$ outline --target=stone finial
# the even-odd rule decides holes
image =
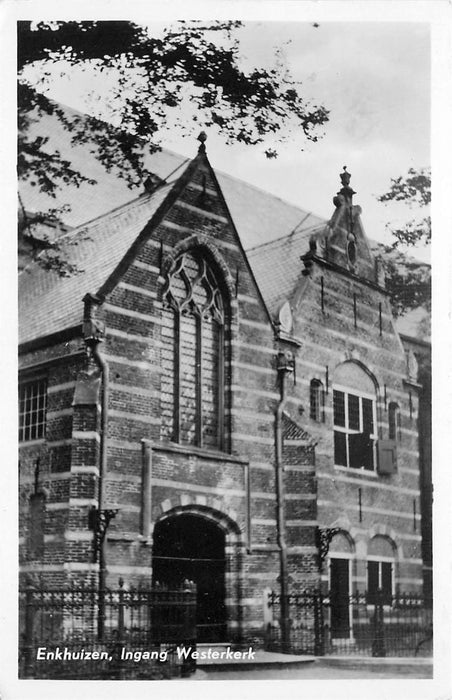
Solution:
[[[207,139],[207,134],[203,131],[202,130],[197,138],[198,141],[200,141],[200,145],[198,151],[200,153],[205,153],[206,151],[205,143]]]
[[[345,164],[343,167],[343,173],[340,173],[340,177],[341,181],[343,187],[348,187],[350,182],[351,176],[351,174],[347,172],[347,167]]]
[[[351,174],[347,170],[347,166],[343,166],[343,171],[340,175],[342,186],[341,190],[337,194],[338,196],[334,198],[333,203],[334,201],[335,206],[340,206],[341,202],[340,197],[342,196],[344,199],[344,203],[352,204],[352,196],[356,193],[350,185]]]

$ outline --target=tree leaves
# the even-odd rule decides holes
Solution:
[[[87,180],[82,173],[75,171],[63,156],[46,148],[46,135],[32,139],[29,135],[30,121],[42,114],[53,114],[71,132],[73,144],[86,144],[108,171],[113,170],[131,186],[139,184],[146,175],[143,166],[143,138],[150,152],[160,149],[171,114],[173,125],[191,135],[202,120],[203,128],[216,129],[228,143],[238,142],[248,145],[263,145],[263,154],[269,158],[277,158],[277,144],[292,134],[294,143],[302,148],[306,140],[317,141],[320,129],[328,120],[328,111],[322,106],[312,105],[300,91],[301,86],[291,77],[280,51],[275,50],[273,68],[244,68],[238,33],[242,25],[240,21],[179,22],[163,31],[163,36],[152,37],[146,27],[125,21],[71,22],[38,22],[22,21],[18,23],[19,111],[19,143],[18,170],[19,178],[33,183],[41,190],[55,198],[67,186],[78,186]],[[114,77],[108,99],[110,117],[119,127],[88,117],[69,119],[65,113],[43,95],[61,65],[66,70],[86,70],[88,75],[107,74]],[[193,117],[187,120],[186,113],[187,105]]]
[[[429,167],[417,170],[410,168],[407,175],[392,179],[389,190],[377,198],[380,202],[386,203],[391,202],[397,202],[405,204],[411,209],[421,209],[429,207],[431,200],[431,175]],[[394,223],[388,223],[387,227],[395,238],[393,245],[395,249],[399,244],[411,246],[421,243],[427,244],[431,243],[431,221],[430,216],[422,216],[415,218],[411,218],[401,226]]]

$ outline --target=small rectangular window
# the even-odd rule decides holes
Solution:
[[[19,386],[19,441],[27,441],[45,438],[47,398],[47,380],[42,378],[38,380],[25,382]]]

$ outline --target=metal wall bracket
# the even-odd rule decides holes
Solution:
[[[120,509],[104,509],[100,511],[94,507],[90,509],[89,516],[89,528],[94,531],[94,543],[93,562],[96,563],[109,526],[111,520],[116,517],[116,516]]]
[[[322,564],[328,554],[331,541],[335,535],[341,532],[341,528],[336,527],[332,528],[322,528],[318,527],[317,532],[320,565]]]

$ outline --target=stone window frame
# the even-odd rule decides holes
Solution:
[[[179,444],[225,451],[225,409],[226,375],[225,371],[226,339],[230,323],[227,296],[223,291],[221,278],[202,246],[194,246],[184,250],[175,257],[167,273],[162,295],[164,308],[171,309],[174,315],[174,378],[171,441]],[[181,406],[182,402],[180,373],[181,363],[181,314],[189,315],[195,318],[195,339],[194,343],[195,357],[195,435],[193,441],[185,440],[181,428]],[[217,433],[214,445],[206,445],[204,433],[203,368],[203,319],[209,313],[216,324],[218,353],[217,362],[216,413]],[[204,309],[198,308],[193,300],[193,289],[203,280],[209,282],[212,289]],[[190,281],[184,271],[184,259],[188,256],[195,258],[200,266],[200,272],[194,281]],[[181,273],[186,285],[186,294],[182,302],[171,289],[172,278]]]
[[[45,439],[46,432],[47,418],[48,382],[46,375],[40,375],[31,377],[24,378],[19,381],[19,423],[18,442],[22,443]]]

